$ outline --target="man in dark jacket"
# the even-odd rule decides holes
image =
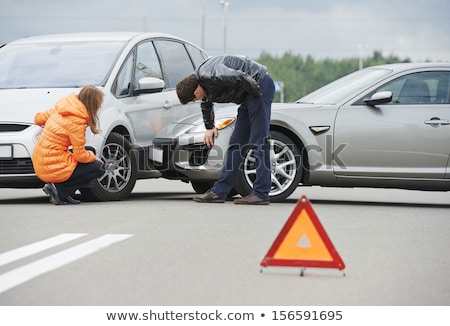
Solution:
[[[205,143],[211,147],[218,136],[218,132],[215,126],[213,102],[222,103],[233,103],[240,104],[235,127],[230,139],[224,167],[220,176],[211,189],[204,194],[194,198],[195,201],[205,203],[224,203],[229,192],[233,189],[239,173],[239,167],[246,152],[249,148],[253,150],[253,154],[256,159],[256,178],[253,184],[252,194],[235,200],[235,204],[268,205],[271,186],[270,151],[269,138],[271,107],[275,90],[273,81],[267,72],[266,67],[245,57],[228,55],[210,57],[191,74],[178,83],[176,90],[181,103],[185,104],[192,101],[200,100],[204,123],[207,130],[204,137]]]

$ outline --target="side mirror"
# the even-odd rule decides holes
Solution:
[[[384,104],[388,103],[392,101],[393,94],[392,91],[381,91],[383,92],[378,92],[372,95],[371,98],[367,99],[364,99],[364,101],[367,105],[372,106],[378,105],[380,104]]]
[[[153,93],[160,92],[164,89],[165,85],[165,84],[164,80],[158,78],[152,77],[145,77],[140,79],[139,79],[138,83],[139,87],[139,89],[135,91],[136,94]]]

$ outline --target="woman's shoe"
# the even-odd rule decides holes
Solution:
[[[68,196],[64,199],[64,203],[65,202],[68,204],[79,204],[82,202],[78,200],[77,200],[70,196]]]
[[[43,190],[46,194],[50,196],[50,202],[51,202],[56,205],[78,204],[82,203],[80,202],[82,201],[77,200],[70,196],[68,196],[62,200],[59,197],[59,195],[55,185],[52,183],[48,183],[44,185]]]
[[[44,185],[43,189],[44,193],[45,193],[50,196],[50,202],[51,202],[55,204],[56,202],[60,202],[59,196],[56,187],[53,183],[48,183]]]

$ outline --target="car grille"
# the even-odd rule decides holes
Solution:
[[[187,151],[191,153],[189,160],[189,164],[192,166],[200,166],[205,164],[208,158],[208,155],[210,151],[210,149],[206,144],[203,144],[199,145],[192,145],[184,146],[180,149]]]
[[[0,175],[19,174],[34,174],[34,171],[31,159],[14,159],[12,160],[0,160]]]
[[[29,127],[29,125],[15,124],[1,124],[0,127],[0,132],[19,132],[24,130]]]
[[[33,164],[30,158],[26,159],[27,158],[17,158],[19,159],[5,160],[0,160],[0,175],[28,174],[34,174]],[[0,124],[0,132],[20,132],[30,127],[30,125],[22,124],[15,124],[12,123],[8,124]]]
[[[163,163],[152,162],[156,168],[161,171],[165,171],[172,170],[173,157],[175,149],[179,141],[172,139],[154,139],[153,145],[163,150]],[[208,158],[209,153],[210,149],[207,145],[203,144],[193,144],[191,145],[181,146],[179,151],[186,151],[190,153],[189,158],[189,164],[192,166],[200,166],[205,164]]]

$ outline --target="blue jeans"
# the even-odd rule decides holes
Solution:
[[[253,185],[252,193],[260,198],[265,200],[269,199],[269,194],[271,186],[270,150],[269,137],[270,127],[271,105],[274,97],[275,89],[274,82],[270,76],[267,74],[260,83],[263,94],[261,97],[250,96],[239,106],[237,118],[234,131],[231,135],[223,169],[219,178],[214,184],[211,190],[217,195],[222,198],[226,198],[228,194],[233,188],[236,182],[238,175],[240,166],[248,149],[253,149],[254,156],[256,160],[256,178]]]

